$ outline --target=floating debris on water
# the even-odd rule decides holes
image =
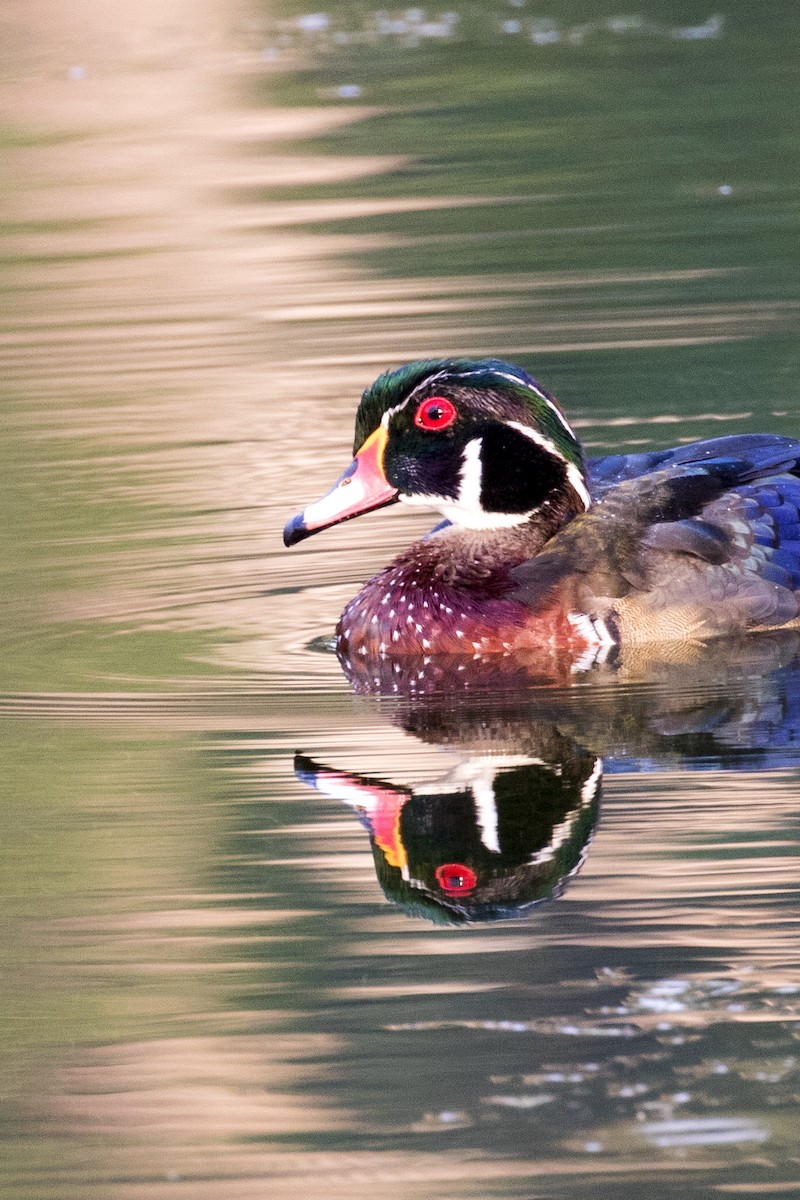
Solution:
[[[520,11],[526,6],[526,0],[505,0],[518,14],[510,18],[501,11],[470,12],[465,20],[457,9],[431,13],[427,9],[416,7],[399,10],[365,10],[360,26],[325,11],[311,12],[276,22],[272,29],[284,49],[296,44],[307,49],[313,45],[326,52],[358,45],[374,45],[389,40],[411,49],[433,41],[446,42],[456,40],[486,42],[498,37],[523,40],[536,47],[562,46],[579,47],[591,39],[659,39],[689,42],[715,41],[724,35],[725,17],[714,13],[698,23],[684,26],[670,26],[638,14],[614,14],[578,24],[570,24],[545,14],[526,16]]]
[[[763,1142],[769,1138],[769,1131],[752,1119],[722,1116],[718,1118],[695,1118],[668,1120],[646,1123],[641,1128],[642,1134],[655,1145],[662,1148],[685,1146],[721,1145],[748,1142]]]

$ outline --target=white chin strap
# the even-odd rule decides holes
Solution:
[[[483,466],[481,458],[482,439],[474,438],[464,446],[458,495],[455,499],[432,494],[399,495],[399,499],[404,504],[435,509],[454,525],[464,528],[483,530],[509,528],[525,524],[536,510],[520,513],[487,512],[481,505],[482,476]],[[567,480],[587,510],[590,505],[590,497],[580,470],[556,450],[549,441],[530,428],[516,422],[508,422],[509,425],[564,463]]]

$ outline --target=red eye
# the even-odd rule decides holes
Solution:
[[[455,421],[457,414],[456,408],[450,400],[439,396],[433,396],[423,401],[419,406],[415,415],[414,422],[417,426],[423,429],[433,431],[447,428]]]
[[[436,879],[443,891],[450,896],[467,895],[474,890],[478,882],[477,875],[468,867],[462,864],[453,863],[440,865],[435,872]]]

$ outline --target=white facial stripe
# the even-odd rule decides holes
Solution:
[[[553,828],[551,839],[549,844],[533,855],[529,860],[530,865],[538,865],[552,860],[555,854],[571,835],[577,820],[582,810],[591,804],[596,796],[602,779],[603,759],[597,758],[594,763],[592,773],[582,786],[580,794],[580,805],[576,808],[571,810],[563,822]]]
[[[421,389],[426,388],[441,378],[450,378],[456,380],[465,379],[476,376],[486,376],[485,368],[469,372],[458,372],[454,374],[449,368],[427,377],[418,384],[405,400],[387,411],[380,422],[388,427],[389,420],[394,414],[402,410],[417,394]],[[572,428],[559,408],[548,395],[531,383],[527,383],[515,375],[493,369],[492,374],[505,379],[518,387],[523,387],[532,392],[544,402],[565,430],[571,437],[575,436]]]
[[[583,504],[585,510],[588,511],[591,505],[591,498],[587,488],[581,471],[573,464],[568,462],[566,471],[567,477],[571,485]]]
[[[482,470],[481,453],[482,441],[479,437],[467,443],[463,452],[460,476],[459,501],[462,508],[470,514],[482,514],[481,500]]]
[[[433,507],[454,524],[476,529],[510,528],[525,523],[532,513],[512,514],[485,511],[481,506],[482,464],[480,460],[481,439],[473,439],[466,445],[462,461],[461,482],[457,499],[431,494],[399,495],[400,501],[410,506]],[[567,480],[587,511],[590,507],[591,499],[580,469],[573,464],[553,445],[552,441],[529,426],[515,421],[507,421],[507,425],[515,429],[564,463]],[[381,425],[388,429],[391,418],[414,400],[421,389],[429,387],[441,378],[464,379],[485,374],[482,370],[462,372],[453,377],[451,370],[445,369],[424,379],[402,402],[386,411],[381,418]],[[495,370],[496,375],[518,386],[526,386],[544,401],[554,413],[567,433],[574,438],[574,432],[558,409],[543,392],[513,375]]]
[[[565,464],[565,473],[570,484],[584,505],[584,509],[588,510],[591,504],[591,499],[580,469],[572,463],[553,445],[552,441],[531,427],[515,421],[508,421],[507,425],[521,433],[534,443],[542,448]]]
[[[416,789],[415,794],[441,794],[442,788],[453,788],[459,792],[472,791],[476,821],[483,846],[492,853],[501,853],[499,838],[499,821],[494,786],[495,777],[502,771],[501,763],[529,763],[534,760],[523,757],[510,756],[505,759],[486,756],[477,756],[460,763],[442,779],[424,787]]]
[[[459,500],[440,496],[415,494],[411,495],[399,493],[400,502],[412,507],[422,507],[433,508],[443,515],[451,524],[466,528],[481,530],[508,528],[526,523],[530,517],[530,513],[507,514],[496,512],[487,512],[480,509],[466,512]]]
[[[492,373],[507,380],[518,387],[523,387],[537,395],[547,406],[551,410],[567,433],[574,438],[574,432],[558,407],[545,393],[531,383],[527,382],[509,373],[493,370]],[[459,373],[458,378],[466,378],[472,375],[484,375],[486,371],[479,371]]]
[[[421,390],[428,387],[439,379],[449,375],[448,370],[443,370],[435,374],[425,377],[412,391],[405,399],[398,404],[386,410],[381,420],[381,424],[388,428],[389,422],[392,416],[401,411],[414,399]]]
[[[569,837],[572,832],[575,821],[581,809],[572,809],[563,822],[553,827],[550,842],[532,855],[528,861],[531,866],[538,865],[552,861],[557,851]]]
[[[481,455],[482,439],[476,437],[466,444],[463,451],[459,490],[457,498],[428,494],[399,495],[401,502],[411,506],[433,507],[454,524],[466,528],[485,530],[514,527],[526,523],[535,509],[525,513],[507,513],[487,511],[481,505],[482,469]],[[564,463],[567,479],[587,510],[590,504],[589,494],[579,470],[560,453],[545,436],[528,426],[513,421],[505,423]]]
[[[488,851],[498,854],[502,853],[499,841],[499,821],[492,776],[488,779],[477,779],[473,786],[473,792],[476,820],[480,833],[481,842]]]
[[[585,781],[581,788],[581,801],[583,806],[587,805],[592,802],[598,790],[602,778],[603,762],[602,758],[596,758],[592,773],[589,778]]]
[[[400,502],[411,507],[420,507],[433,508],[443,512],[445,507],[457,508],[457,502],[452,499],[434,494],[424,494],[420,493],[406,494],[401,492],[399,495]]]

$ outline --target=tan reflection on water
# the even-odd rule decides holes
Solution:
[[[730,952],[756,957],[762,969],[771,964],[800,980],[796,955],[800,913],[786,908],[786,898],[795,896],[800,869],[791,798],[795,774],[782,772],[737,775],[720,772],[705,774],[675,772],[666,780],[617,777],[603,810],[602,830],[581,885],[581,901],[602,900],[598,943],[615,945],[622,925],[628,941],[692,946],[709,944],[709,927],[715,929],[711,942],[723,954]],[[692,874],[691,861],[702,862],[702,868]]]
[[[372,236],[306,231],[301,224],[369,212],[496,202],[493,198],[310,202],[292,205],[237,198],[242,189],[379,172],[397,164],[389,157],[338,158],[284,153],[282,143],[370,115],[369,107],[253,112],[233,103],[237,87],[264,65],[228,32],[246,28],[246,11],[220,5],[148,4],[115,16],[100,4],[84,4],[75,26],[59,6],[40,2],[16,8],[26,53],[2,83],[4,106],[35,139],[8,154],[13,176],[22,186],[4,196],[14,223],[8,245],[14,257],[14,309],[1,334],[6,378],[29,398],[28,416],[43,437],[90,438],[109,455],[93,469],[120,475],[119,492],[156,506],[172,500],[186,513],[179,523],[158,512],[159,545],[123,547],[104,588],[72,592],[69,611],[79,620],[125,616],[147,627],[239,630],[248,640],[223,646],[225,661],[277,669],[291,646],[286,675],[314,672],[313,662],[292,657],[318,631],[330,629],[356,581],[426,521],[409,515],[374,516],[368,538],[334,530],[322,546],[285,556],[278,533],[287,515],[337,476],[349,450],[352,403],[374,371],[392,361],[433,354],[489,352],[511,356],[535,352],[703,344],[751,337],[783,328],[797,307],[775,301],[676,307],[660,298],[662,288],[725,273],[718,270],[516,274],[489,280],[470,275],[382,282],[344,262],[343,250],[362,251]],[[596,301],[622,285],[632,288],[630,304]],[[264,579],[270,595],[270,633],[263,637]],[[497,321],[469,321],[480,309],[499,312]],[[306,430],[312,419],[315,435],[310,441],[286,432]],[[584,290],[594,298],[584,312],[575,294]],[[298,574],[306,585],[298,620]],[[77,63],[86,76],[67,77]]]

